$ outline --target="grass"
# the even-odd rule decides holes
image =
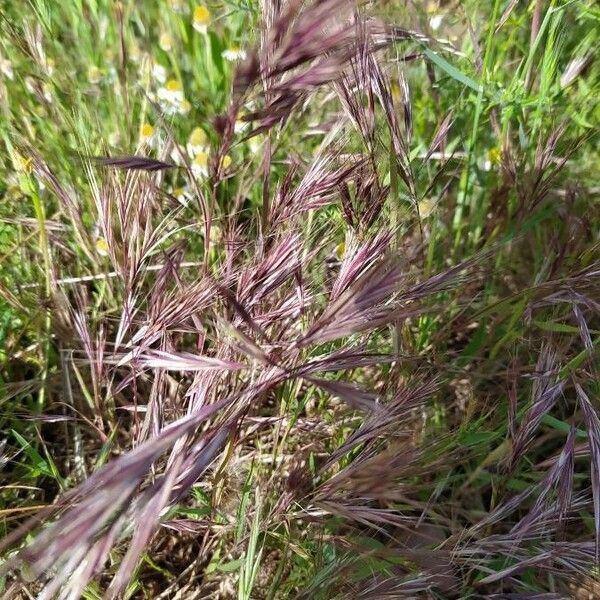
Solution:
[[[582,597],[597,594],[600,549],[599,282],[598,139],[600,72],[595,56],[600,11],[594,2],[431,2],[400,7],[393,3],[295,3],[217,2],[202,6],[179,0],[152,3],[34,1],[0,4],[0,432],[0,589],[6,598],[437,598]]]

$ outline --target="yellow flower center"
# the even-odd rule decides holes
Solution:
[[[199,127],[195,127],[190,135],[189,140],[189,145],[196,147],[204,146],[207,140],[207,136],[203,129]]]
[[[154,128],[151,124],[147,123],[144,123],[141,129],[142,137],[147,138],[151,137],[154,133]]]
[[[101,256],[107,256],[109,251],[109,247],[108,243],[106,239],[102,237],[101,237],[97,239],[95,244],[96,250]]]
[[[501,149],[497,146],[492,148],[488,151],[488,158],[492,164],[498,164],[501,162],[502,154]]]
[[[207,25],[210,20],[210,12],[206,6],[202,5],[198,5],[194,10],[193,15],[193,19],[196,24],[203,25]]]
[[[208,153],[204,152],[199,152],[194,158],[193,163],[199,167],[201,167],[206,168],[208,164]]]
[[[178,92],[182,89],[181,85],[178,81],[174,79],[170,79],[166,84],[166,89],[172,92]]]
[[[224,155],[222,159],[222,167],[223,169],[227,169],[231,166],[232,162],[232,158],[228,155]]]

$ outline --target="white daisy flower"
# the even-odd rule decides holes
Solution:
[[[178,80],[174,79],[170,79],[165,83],[164,87],[159,88],[157,94],[158,100],[163,100],[168,102],[177,103],[181,102],[184,98],[183,91],[181,84]]]
[[[246,51],[236,46],[232,46],[222,52],[222,57],[227,60],[233,62],[240,60],[244,60],[247,56]]]
[[[193,174],[199,177],[208,177],[208,164],[209,156],[207,152],[199,152],[194,158],[192,162],[191,167]]]
[[[163,51],[168,52],[173,49],[173,39],[171,35],[167,32],[162,32],[159,38],[159,46]]]
[[[159,88],[157,92],[157,98],[166,114],[174,114],[179,112],[185,100],[182,87],[180,82],[174,79],[170,79],[165,83],[164,87]]]
[[[182,186],[184,187],[179,187],[173,190],[173,195],[182,206],[186,206],[192,199],[194,197],[187,186]]]
[[[105,257],[109,255],[109,245],[107,241],[104,237],[98,237],[95,242],[95,247],[96,251],[100,256]]]
[[[210,12],[208,8],[204,5],[199,5],[194,9],[193,16],[193,26],[195,30],[201,33],[206,34],[211,18]]]
[[[153,126],[149,123],[144,123],[140,129],[140,142],[145,145],[153,148],[156,144],[158,137]]]
[[[196,127],[191,133],[188,140],[186,147],[188,154],[193,157],[202,152],[207,152],[208,146],[208,141],[207,136],[204,130],[200,127]]]

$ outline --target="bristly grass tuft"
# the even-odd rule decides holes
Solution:
[[[35,0],[26,15],[17,2],[2,8],[8,42],[0,40],[0,198],[0,513],[0,594],[4,597],[316,599],[373,598],[595,598],[600,585],[600,431],[598,369],[600,286],[596,125],[600,87],[600,65],[594,58],[598,12],[592,1],[526,5],[506,2],[396,6],[349,0],[247,2],[188,6],[187,2],[63,4]]]

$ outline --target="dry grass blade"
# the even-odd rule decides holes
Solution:
[[[352,408],[369,412],[379,412],[385,409],[377,402],[378,397],[377,394],[363,390],[354,384],[344,382],[327,380],[310,376],[305,376],[306,381],[310,382],[347,403]]]
[[[398,258],[387,257],[379,261],[377,265],[356,277],[326,308],[319,318],[310,326],[304,336],[297,341],[299,347],[326,342],[371,329],[375,329],[391,322],[398,321],[425,312],[425,308],[417,302],[439,292],[448,291],[463,281],[466,277],[463,273],[479,263],[487,252],[432,276],[420,283],[412,283],[412,274],[404,269]],[[374,252],[383,242],[385,236],[373,247]],[[374,259],[373,252],[367,252],[365,258]],[[368,266],[368,262],[362,266]]]
[[[227,361],[207,356],[198,355],[190,353],[178,353],[156,350],[150,350],[136,355],[136,362],[144,368],[172,370],[177,371],[199,371],[208,369],[225,370],[237,370],[247,368],[243,364],[232,361]]]
[[[135,171],[136,170],[152,172],[175,168],[177,165],[148,157],[132,155],[117,157],[94,157],[94,161],[101,166],[110,167],[118,169]]]
[[[531,443],[536,430],[545,414],[549,412],[563,392],[564,386],[564,381],[557,380],[558,370],[556,352],[546,345],[539,354],[533,388],[533,403],[524,416],[513,442],[511,462],[511,469],[522,457]]]
[[[596,537],[595,552],[596,563],[600,563],[600,421],[597,410],[579,383],[575,383],[575,389],[583,414],[588,433],[588,442],[590,450],[591,460],[591,467],[592,489],[594,505],[594,517]]]
[[[68,494],[70,505],[57,521],[41,532],[32,543],[0,567],[0,572],[4,573],[25,562],[37,578],[55,569],[56,574],[50,587],[54,589],[67,583],[76,569],[89,564],[82,562],[90,549],[103,549],[107,550],[126,524],[124,517],[141,482],[147,475],[153,462],[180,438],[196,429],[198,425],[228,405],[231,400],[226,399],[202,408],[195,413],[171,424],[156,436],[122,457],[109,463]],[[99,568],[98,555],[92,554],[90,558],[93,568]],[[76,577],[71,583],[79,588],[80,582]],[[170,479],[164,479],[168,484],[164,489],[171,489]],[[104,537],[108,526],[110,531],[109,538]],[[119,587],[123,584],[122,574],[119,580]],[[10,538],[3,543],[13,543]]]

